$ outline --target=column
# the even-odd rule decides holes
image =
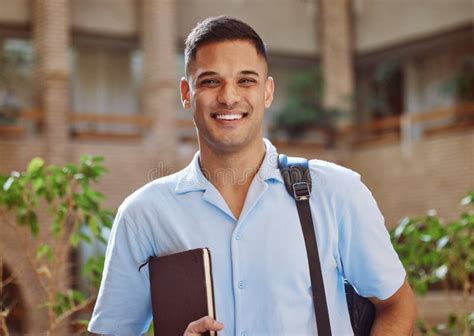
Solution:
[[[70,22],[70,0],[34,0],[33,7],[34,40],[36,55],[36,68],[38,95],[40,108],[43,113],[42,130],[47,148],[46,158],[48,162],[59,164],[71,159],[68,148],[69,136],[68,114],[69,110],[68,89],[69,67],[69,55],[68,50],[70,42],[69,26]]]
[[[344,130],[352,125],[352,117],[354,94],[354,76],[352,47],[351,4],[350,0],[319,0],[319,43],[321,52],[322,68],[324,80],[324,92],[323,103],[326,108],[341,110],[345,113],[336,117],[335,121],[335,125],[338,130]]]
[[[142,45],[144,53],[143,95],[142,100],[144,111],[148,116],[152,116],[154,121],[147,142],[151,164],[154,168],[159,167],[172,166],[176,158],[177,140],[176,122],[178,93],[179,84],[176,72],[176,59],[177,55],[176,44],[177,40],[176,23],[176,0],[144,0],[142,11],[143,20],[142,35]]]

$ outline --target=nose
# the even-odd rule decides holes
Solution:
[[[240,95],[237,88],[231,83],[224,83],[226,84],[222,85],[218,93],[217,98],[218,102],[227,106],[232,106],[240,101]]]

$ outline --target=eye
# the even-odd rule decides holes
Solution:
[[[256,83],[256,80],[252,78],[243,78],[239,80],[239,83],[247,86],[252,85]]]
[[[200,85],[207,86],[216,86],[219,82],[215,79],[205,79],[200,82]]]

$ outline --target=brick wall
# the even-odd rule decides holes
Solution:
[[[431,136],[413,144],[411,149],[404,149],[397,143],[370,146],[353,150],[341,157],[337,152],[314,149],[310,146],[304,147],[278,146],[278,151],[290,155],[328,160],[343,165],[360,173],[363,181],[373,193],[386,219],[387,226],[392,227],[402,217],[408,215],[421,215],[430,209],[437,209],[438,213],[447,220],[455,218],[461,209],[458,205],[458,200],[469,190],[474,188],[474,133],[467,131],[454,132]],[[177,163],[172,165],[160,157],[160,153],[149,149],[144,150],[144,142],[128,143],[86,142],[72,141],[70,151],[72,160],[77,162],[81,155],[101,155],[106,157],[105,165],[110,169],[99,187],[108,196],[107,207],[117,207],[124,197],[151,180],[165,174],[174,172],[185,166],[192,157],[194,145],[176,159]],[[32,157],[46,155],[46,147],[41,137],[22,141],[0,141],[0,171],[4,173],[14,170],[23,169]]]
[[[447,221],[456,218],[460,212],[459,201],[468,191],[474,189],[474,134],[469,131],[455,133],[447,133],[430,137],[412,144],[410,148],[403,149],[399,144],[386,145],[354,151],[346,162],[347,166],[361,173],[363,181],[369,186],[377,200],[386,219],[387,226],[392,227],[402,217],[408,215],[413,216],[425,214],[428,209],[436,209],[439,215]]]

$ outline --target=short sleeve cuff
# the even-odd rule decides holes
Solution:
[[[397,292],[402,286],[405,281],[406,277],[406,272],[403,268],[402,272],[401,272],[394,276],[393,280],[389,283],[384,286],[379,291],[375,296],[377,299],[381,300],[385,300],[389,298]]]
[[[125,336],[134,335],[140,335],[144,334],[143,325],[130,325],[117,327],[117,323],[113,323],[113,325],[107,325],[95,323],[91,322],[88,327],[88,331],[96,334],[103,335]]]

